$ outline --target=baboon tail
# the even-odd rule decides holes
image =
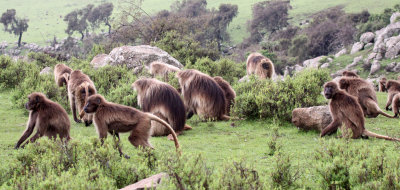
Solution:
[[[85,100],[84,105],[88,104],[87,103],[86,101],[87,101],[89,97],[89,83],[85,82],[84,84],[85,92]],[[79,115],[81,119],[82,119],[85,114],[84,110],[82,109]]]
[[[177,152],[179,152],[179,147],[180,147],[177,136],[174,130],[168,123],[156,116],[150,113],[146,113],[148,117],[152,120],[156,121],[162,124],[169,129],[173,137],[175,145]]]
[[[227,121],[231,119],[231,117],[226,115],[222,115],[221,117],[220,115],[220,120],[222,120]]]
[[[397,118],[394,116],[392,116],[384,112],[380,109],[379,108],[379,113],[389,118]]]
[[[369,131],[365,129],[363,133],[363,135],[367,135],[366,136],[378,138],[392,141],[400,141],[400,139],[387,136],[374,133]]]

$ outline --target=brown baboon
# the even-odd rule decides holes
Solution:
[[[360,78],[359,75],[358,76],[355,72],[351,71],[343,71],[342,76],[347,77],[351,77]]]
[[[398,93],[393,97],[392,104],[392,108],[395,115],[394,116],[394,117],[398,117],[400,113],[399,114],[400,100],[400,93]]]
[[[223,78],[219,76],[215,76],[214,79],[224,92],[226,100],[226,115],[228,115],[229,117],[231,107],[234,105],[235,101],[236,94],[235,92],[228,82],[223,79]]]
[[[179,146],[179,143],[175,133],[171,126],[163,120],[154,115],[150,113],[143,112],[134,108],[109,102],[107,102],[100,94],[96,94],[89,97],[84,108],[84,112],[95,115],[93,120],[98,134],[101,140],[107,137],[107,133],[113,134],[115,136],[119,139],[119,133],[130,132],[129,141],[136,147],[140,146],[147,147],[152,147],[148,140],[150,139],[151,121],[153,120],[159,122],[169,129],[174,139],[176,149],[178,150]],[[120,154],[123,155],[121,150],[118,145]]]
[[[342,90],[339,90],[337,84],[334,82],[329,82],[324,85],[324,94],[327,99],[331,99],[330,103],[329,103],[331,115],[333,120],[321,133],[320,136],[322,137],[335,131],[341,126],[342,126],[344,137],[350,138],[349,137],[356,139],[362,137],[372,137],[395,141],[400,141],[400,139],[390,137],[374,133],[367,130],[364,125],[365,121],[363,116],[363,112],[361,107],[357,100],[357,98],[353,96]],[[348,132],[352,131],[352,137]],[[344,125],[341,124],[344,123]]]
[[[384,76],[383,78],[380,79],[379,84],[379,91],[382,92],[387,92],[386,84],[387,80]]]
[[[168,76],[169,73],[174,72],[179,72],[180,70],[179,68],[172,65],[157,61],[150,63],[150,71],[149,69],[150,74],[159,76],[164,77],[162,78],[166,81],[169,81]]]
[[[70,75],[72,71],[72,69],[67,66],[63,64],[57,64],[54,69],[54,75],[56,84],[60,87],[62,87],[64,85],[68,86],[68,80],[70,79]]]
[[[77,118],[76,113],[78,108],[78,113],[80,114],[80,118],[84,120],[85,125],[88,126],[92,123],[92,115],[83,113],[83,108],[86,102],[88,97],[92,95],[97,93],[96,89],[93,82],[91,80],[88,76],[81,71],[79,70],[75,70],[70,74],[70,79],[68,85],[68,95],[72,112],[73,117],[75,122],[80,123],[81,121]]]
[[[247,75],[255,74],[256,75],[260,78],[262,79],[271,78],[273,75],[275,71],[274,70],[274,66],[271,60],[259,53],[251,53],[248,57],[246,63],[247,61],[246,67],[247,65]]]
[[[214,79],[207,75],[196,70],[189,69],[178,72],[176,75],[179,80],[179,83],[182,90],[183,99],[188,113],[188,120],[194,114],[198,114],[201,118],[206,120],[209,119],[213,120],[217,119],[222,120],[227,120],[230,118],[225,115],[226,103],[226,99],[223,91],[220,86],[216,83]]]
[[[361,106],[363,110],[364,115],[366,116],[375,118],[376,117],[380,114],[390,118],[394,118],[391,116],[382,111],[379,107],[377,101],[376,93],[372,85],[365,80],[360,78],[356,78],[344,77],[343,78],[339,80],[339,84],[340,88],[345,90],[348,93],[358,98],[358,101]]]
[[[58,104],[54,102],[47,98],[44,94],[35,92],[28,96],[28,101],[25,105],[25,107],[29,112],[29,117],[26,129],[21,137],[15,146],[16,149],[20,147],[23,142],[32,134],[36,127],[36,133],[23,146],[30,142],[35,142],[39,137],[46,136],[50,138],[56,138],[58,134],[60,138],[68,141],[70,138],[70,122],[67,114],[65,110]]]
[[[132,88],[136,90],[138,95],[137,96],[138,105],[141,107],[144,112],[149,112],[155,115],[169,123],[178,136],[185,129],[190,129],[190,126],[185,125],[186,120],[186,116],[184,104],[177,90],[170,85],[166,83],[160,81],[156,79],[144,78],[135,81],[132,85]],[[152,120],[150,135],[153,136],[162,136],[170,134],[170,130],[166,128],[158,122]]]
[[[387,89],[388,95],[387,102],[385,108],[387,110],[391,110],[390,106],[391,104],[393,108],[393,104],[392,103],[394,102],[393,99],[396,94],[400,93],[400,82],[395,80],[388,80],[385,85]],[[397,113],[395,112],[394,112],[395,114]]]

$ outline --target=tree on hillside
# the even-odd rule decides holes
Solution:
[[[92,10],[94,6],[95,5],[90,4],[85,7],[81,9],[75,10],[69,13],[64,17],[64,21],[67,22],[67,28],[65,32],[70,36],[75,32],[77,32],[81,34],[81,40],[83,40],[86,31],[87,33],[88,29],[88,24],[87,19]]]
[[[7,11],[3,13],[0,19],[0,23],[2,23],[4,27],[4,31],[11,33],[12,33],[15,35],[19,36],[18,41],[18,47],[22,46],[21,45],[21,41],[23,32],[26,32],[28,28],[28,19],[23,19],[16,17],[16,10],[14,9],[8,9]]]
[[[99,26],[102,22],[103,23],[107,26],[108,26],[108,32],[110,35],[111,31],[111,23],[110,25],[111,16],[113,9],[114,8],[112,3],[103,3],[105,4],[100,4],[100,5],[92,9],[92,10],[88,16],[88,20],[91,24],[91,26],[93,30],[99,28]]]

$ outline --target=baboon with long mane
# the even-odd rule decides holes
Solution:
[[[104,97],[98,94],[96,94],[89,97],[83,111],[87,112],[85,113],[93,114],[94,118],[93,120],[97,132],[103,143],[103,138],[106,138],[108,133],[109,133],[115,136],[119,139],[119,133],[131,132],[128,138],[131,144],[136,147],[140,146],[153,148],[149,142],[151,126],[151,121],[156,121],[162,124],[169,129],[173,137],[175,144],[176,149],[179,150],[179,143],[176,135],[174,131],[170,125],[163,120],[154,115],[150,113],[143,112],[132,107],[122,105],[109,102],[104,99]],[[123,154],[119,146],[118,147],[121,157]]]
[[[339,80],[339,87],[344,90],[351,95],[352,95],[358,98],[358,101],[362,108],[364,115],[370,117],[374,118],[381,114],[387,117],[392,118],[394,117],[392,116],[391,116],[382,111],[379,107],[377,101],[376,93],[372,85],[365,80],[360,78],[356,78],[344,77],[343,78]]]
[[[387,111],[392,109],[389,107],[392,106],[393,111],[395,115],[395,117],[397,117],[399,113],[398,104],[399,106],[398,101],[396,95],[399,94],[400,94],[400,82],[395,80],[388,80],[385,85],[387,88],[388,95],[386,104],[385,108]]]
[[[15,146],[16,149],[20,147],[23,142],[33,133],[34,129],[36,129],[36,133],[31,137],[29,141],[24,144],[23,146],[30,142],[35,142],[39,138],[45,136],[51,138],[55,138],[58,136],[62,139],[66,140],[70,140],[70,122],[67,114],[65,110],[58,104],[54,102],[47,98],[44,94],[35,92],[28,96],[28,101],[25,105],[25,107],[29,112],[29,117],[26,129],[21,137]]]
[[[70,75],[72,71],[72,69],[67,66],[63,64],[57,64],[54,69],[54,75],[56,84],[60,87],[65,86],[63,85],[68,86],[68,82],[70,78]]]
[[[261,79],[271,78],[275,72],[274,67],[274,66],[271,60],[259,53],[251,53],[248,57],[246,62],[247,70],[247,75],[255,74],[256,75]]]
[[[83,113],[83,108],[89,96],[90,96],[97,93],[95,86],[91,79],[85,74],[81,71],[79,70],[75,70],[70,74],[70,79],[68,85],[68,95],[71,108],[73,117],[75,122],[79,123],[81,122],[76,115],[78,111],[80,118],[84,120],[85,125],[88,126],[92,123],[92,115]]]
[[[184,70],[177,73],[176,76],[179,80],[184,102],[188,113],[188,119],[194,114],[198,114],[202,119],[221,120],[229,120],[229,117],[225,115],[226,111],[226,99],[223,91],[213,78],[199,71],[192,69],[187,69],[189,70]]]
[[[178,72],[181,70],[179,68],[169,64],[164,63],[159,61],[155,61],[150,64],[150,71],[149,69],[150,74],[163,77],[163,78],[165,81],[169,81],[168,76],[169,73]]]
[[[215,76],[217,77],[213,77],[214,79],[224,92],[226,100],[226,115],[230,116],[230,110],[233,106],[235,102],[236,94],[235,92],[228,82],[221,77],[219,76]]]
[[[378,134],[368,131],[365,127],[365,121],[362,109],[356,97],[353,96],[344,91],[339,89],[337,83],[333,82],[329,82],[324,85],[324,94],[327,99],[331,99],[329,105],[331,114],[333,121],[325,128],[323,130],[320,135],[322,137],[335,131],[341,126],[345,137],[356,139],[362,137],[372,137],[395,141],[400,141],[400,139],[390,137]],[[348,134],[350,129],[353,135]],[[344,125],[341,124],[344,123]]]
[[[343,71],[342,76],[347,77],[361,78],[359,76],[359,74],[358,76],[355,72],[346,70],[347,71]]]
[[[185,124],[186,120],[186,116],[185,107],[180,95],[177,90],[170,85],[164,82],[162,82],[156,79],[143,78],[138,80],[137,80],[132,84],[132,88],[137,91],[137,98],[138,104],[144,112],[149,112],[155,115],[169,123],[176,133],[178,135],[182,133],[186,129],[190,129],[190,127]],[[158,122],[152,120],[150,135],[153,136],[162,136],[170,134],[170,130],[166,128]],[[171,139],[171,136],[168,137]]]

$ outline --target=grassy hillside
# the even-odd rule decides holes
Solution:
[[[27,17],[30,21],[28,31],[23,34],[23,41],[29,43],[46,44],[47,40],[51,39],[55,36],[58,38],[64,38],[67,36],[64,31],[66,27],[63,17],[72,10],[84,7],[87,3],[99,4],[105,2],[110,2],[114,3],[115,11],[118,12],[118,0],[87,0],[83,5],[82,1],[74,0],[65,1],[59,0],[20,0],[16,1],[12,0],[2,0],[0,3],[0,12],[13,8],[17,10],[17,15],[21,17]],[[391,0],[383,0],[378,3],[374,0],[355,1],[347,0],[340,0],[336,1],[326,0],[292,0],[291,4],[293,8],[290,12],[293,23],[297,23],[318,11],[337,5],[345,5],[346,12],[357,12],[365,9],[373,13],[377,13],[388,7],[395,5],[397,1]],[[248,35],[246,28],[246,21],[251,18],[251,5],[262,0],[250,0],[246,1],[240,0],[225,1],[221,0],[208,0],[208,7],[217,7],[222,3],[229,3],[238,5],[239,9],[239,14],[232,22],[228,29],[235,43],[239,42]],[[148,12],[151,13],[164,9],[168,9],[174,0],[143,0],[143,9]],[[0,41],[16,42],[17,37],[4,32],[0,32]]]

